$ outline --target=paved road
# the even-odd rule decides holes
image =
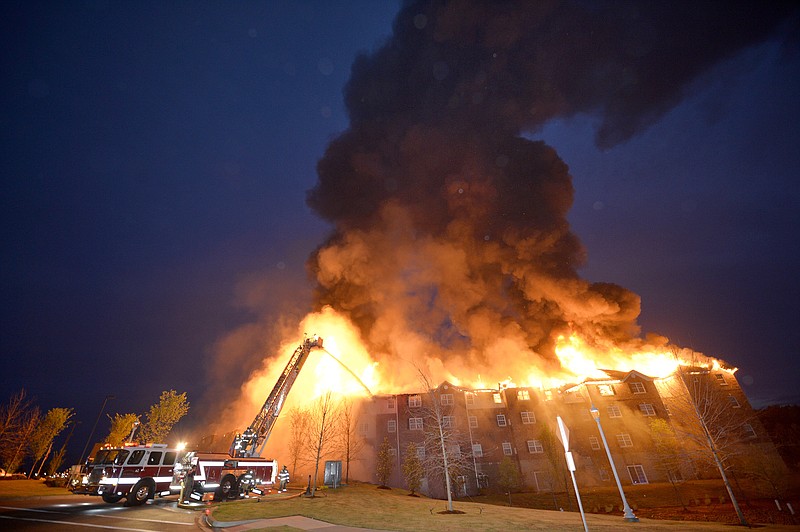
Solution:
[[[150,501],[141,507],[127,507],[122,504],[107,504],[98,498],[70,495],[62,497],[46,497],[23,499],[10,499],[0,500],[0,530],[47,531],[62,530],[66,532],[82,530],[117,530],[136,531],[191,532],[203,529],[209,530],[199,524],[200,512],[178,508],[176,496]]]

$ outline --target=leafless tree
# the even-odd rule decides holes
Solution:
[[[335,432],[338,424],[338,407],[331,391],[328,391],[316,401],[309,412],[309,423],[306,444],[306,448],[313,458],[314,466],[314,471],[311,497],[315,496],[317,486],[320,461],[332,451]]]
[[[336,447],[343,458],[345,462],[345,483],[349,482],[349,470],[351,461],[357,460],[359,455],[365,446],[365,440],[359,432],[358,429],[353,400],[348,399],[344,399],[339,408],[339,426],[336,432]]]
[[[422,418],[424,439],[422,444],[425,450],[425,457],[422,461],[424,468],[432,478],[443,480],[447,498],[447,512],[454,512],[453,505],[453,493],[454,480],[472,470],[473,466],[472,451],[468,437],[455,425],[454,417],[450,415],[452,410],[452,405],[442,403],[442,387],[433,387],[429,379],[423,371],[418,370],[419,378],[421,384],[427,392],[427,399],[420,407],[408,408],[415,415]]]
[[[27,396],[25,390],[23,389],[10,398],[8,402],[0,406],[0,462],[8,472],[14,472],[20,464],[24,456],[24,450],[30,435],[37,425],[40,415],[39,410]]]
[[[681,465],[685,463],[688,458],[679,443],[675,433],[669,423],[661,418],[655,418],[650,421],[650,433],[653,440],[655,450],[654,459],[655,468],[662,473],[666,475],[672,487],[678,501],[685,511],[687,509],[678,486],[678,480],[681,469]]]
[[[732,465],[731,459],[746,441],[743,427],[748,419],[717,386],[708,370],[680,366],[676,373],[666,385],[668,392],[667,401],[675,429],[680,437],[693,443],[700,456],[705,458],[715,465],[719,472],[741,524],[748,525],[728,479],[727,471]]]
[[[308,434],[310,419],[310,415],[309,411],[295,406],[289,411],[288,415],[290,426],[290,432],[288,448],[289,453],[292,464],[292,477],[297,474],[298,463],[302,461],[304,451],[308,438]]]

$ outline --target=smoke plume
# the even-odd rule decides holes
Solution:
[[[376,52],[358,57],[344,93],[351,126],[330,144],[318,166],[319,182],[308,194],[307,203],[335,228],[329,239],[312,254],[308,265],[317,282],[316,308],[331,307],[355,324],[372,352],[387,359],[417,355],[471,369],[511,364],[510,356],[546,370],[557,370],[559,362],[553,353],[556,336],[573,331],[595,346],[639,344],[640,297],[620,285],[584,281],[576,272],[584,260],[584,250],[566,220],[574,195],[569,169],[552,147],[532,139],[540,126],[555,118],[586,114],[597,117],[596,144],[603,149],[628,140],[674,107],[702,74],[722,60],[771,36],[794,9],[794,4],[776,2],[540,1],[460,1],[406,2],[395,20],[391,38]]]

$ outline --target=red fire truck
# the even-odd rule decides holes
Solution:
[[[278,462],[260,457],[289,392],[313,347],[322,348],[322,339],[315,336],[305,340],[294,352],[262,408],[246,431],[234,438],[228,454],[170,449],[164,444],[137,445],[101,448],[91,463],[82,467],[82,475],[70,483],[70,490],[77,494],[101,496],[105,502],[115,503],[126,497],[128,505],[139,505],[155,497],[179,493],[184,485],[184,500],[201,500],[206,493],[214,493],[214,499],[221,501],[247,496],[251,493],[260,494],[274,486]]]

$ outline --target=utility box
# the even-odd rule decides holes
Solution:
[[[342,464],[341,460],[335,461],[330,460],[325,462],[324,481],[324,485],[334,488],[338,488],[341,484],[342,476]]]

